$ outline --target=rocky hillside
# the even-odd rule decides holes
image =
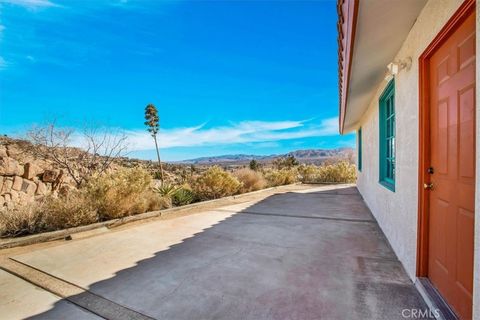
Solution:
[[[52,164],[36,159],[28,152],[31,146],[28,142],[2,137],[0,139],[0,207],[10,207],[19,202],[23,203],[32,201],[52,192],[62,192],[72,184],[64,174],[64,172],[55,168]]]

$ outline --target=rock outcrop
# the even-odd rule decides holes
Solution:
[[[63,174],[61,170],[57,169],[51,164],[35,159],[25,151],[29,146],[15,140],[3,137],[0,140],[0,208],[5,207],[10,208],[19,203],[25,203],[32,202],[41,198],[58,190],[65,181],[62,180]]]

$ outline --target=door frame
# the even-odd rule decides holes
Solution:
[[[428,191],[423,188],[424,183],[429,183],[429,176],[427,172],[430,162],[430,134],[429,130],[430,126],[429,83],[429,62],[432,55],[457,29],[471,13],[475,11],[476,0],[465,0],[432,41],[418,59],[419,65],[419,156],[418,189],[418,218],[417,251],[417,267],[416,273],[417,277],[428,277],[429,217],[429,202]],[[474,131],[477,132],[477,127]]]

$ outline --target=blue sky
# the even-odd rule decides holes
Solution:
[[[354,135],[339,136],[337,126],[338,106],[336,24],[335,1],[163,1],[107,0],[103,1],[17,0],[0,0],[0,134],[21,135],[31,126],[56,117],[61,126],[79,128],[86,122],[95,122],[107,127],[124,130],[129,138],[131,156],[154,159],[153,142],[142,125],[145,104],[154,103],[159,110],[162,130],[159,138],[164,160],[177,160],[203,156],[236,153],[263,154],[282,153],[298,149],[354,146]]]

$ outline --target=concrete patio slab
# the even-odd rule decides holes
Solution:
[[[26,253],[11,257],[16,260],[34,267],[57,277],[70,281],[83,288],[87,288],[93,283],[113,277],[119,271],[135,266],[139,261],[153,257],[156,253],[167,250],[172,246],[181,242],[233,215],[231,212],[220,212],[210,211],[168,220],[153,221],[131,227],[127,226],[119,230],[112,231],[103,235],[69,242],[61,245]]]
[[[260,200],[168,220],[147,222],[102,234],[12,256],[11,258],[83,288],[114,303],[156,319],[402,319],[402,310],[427,308],[354,187],[315,187],[308,191],[279,194]],[[59,306],[54,308],[39,315],[44,316],[57,311]]]
[[[372,222],[373,218],[369,210],[364,203],[359,193],[354,190],[354,187],[315,187],[308,191],[294,192],[290,192],[274,195],[258,203],[253,202],[223,207],[222,210],[238,211],[242,211],[246,213],[270,214],[283,215],[287,216],[290,215],[308,217],[341,219],[368,220]]]

